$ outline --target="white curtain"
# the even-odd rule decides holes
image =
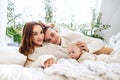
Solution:
[[[91,12],[92,14],[92,9],[96,9],[98,4],[97,5],[98,0],[53,0],[54,6],[53,4],[54,8],[54,13],[55,17],[54,17],[56,21],[56,23],[63,23],[61,22],[65,23],[69,23],[73,22],[73,18],[74,19],[74,23],[76,24],[85,23],[89,23],[91,21],[92,17]]]
[[[2,46],[6,45],[5,39],[6,33],[5,35],[6,30],[7,18],[7,0],[0,0],[0,46]]]

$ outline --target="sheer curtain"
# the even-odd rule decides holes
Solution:
[[[91,17],[92,9],[96,9],[98,5],[97,3],[101,1],[102,0],[50,0],[48,1],[52,2],[53,5],[52,6],[53,10],[52,8],[53,12],[53,21],[57,23],[70,23],[72,20],[73,22],[72,18],[73,20],[74,18],[74,23],[78,24],[82,23],[86,23],[91,21]],[[45,21],[45,6],[44,1],[46,0],[21,0],[19,1],[13,0],[16,6],[16,12],[23,13],[24,13],[23,15],[24,21],[36,20],[40,20]],[[27,5],[22,5],[25,4]]]
[[[52,6],[53,10],[52,8],[53,14],[53,22],[57,23],[58,24],[62,23],[69,24],[72,22],[72,23],[76,25],[85,23],[89,23],[90,22],[92,17],[91,12],[92,14],[92,9],[97,9],[99,12],[100,6],[100,4],[101,0],[49,0],[51,1],[53,5]],[[32,21],[36,21],[40,20],[44,22],[45,22],[45,6],[44,1],[46,0],[19,0],[21,1],[17,0],[12,0],[14,3],[16,7],[15,8],[15,13],[22,13],[22,17],[21,20],[17,20],[18,22],[25,21],[23,22]],[[5,34],[6,30],[7,14],[7,0],[0,0],[0,45],[3,45],[5,42],[5,36],[6,36]],[[23,5],[24,4],[26,5]]]
[[[24,21],[25,22],[32,21],[36,21],[40,20],[44,21],[45,15],[44,7],[45,8],[44,0],[12,0],[15,6],[16,6],[15,9],[15,13],[22,13],[22,18]],[[24,4],[26,5],[23,5]]]
[[[7,0],[0,0],[0,46],[2,46],[6,45],[5,39],[6,35],[6,31],[7,17]]]
[[[56,23],[63,23],[61,22],[66,23],[71,23],[73,20],[74,18],[74,22],[75,24],[86,23],[90,22],[92,17],[91,12],[92,14],[92,9],[96,9],[98,5],[97,2],[100,0],[53,0],[54,6],[53,4],[54,8],[54,11],[53,9],[54,13],[54,21],[56,21]]]
[[[72,21],[71,18],[74,18],[76,24],[77,23],[85,23],[90,21],[91,19],[91,17],[92,9],[101,8],[97,6],[99,5],[98,2],[99,4],[101,0],[49,0],[51,1],[53,5],[52,4],[53,10],[53,18],[55,22],[59,23],[63,22],[66,23],[70,23]],[[15,4],[16,8],[16,12],[23,13],[24,13],[23,16],[23,17],[25,21],[36,20],[40,20],[44,21],[45,15],[45,6],[44,1],[46,0],[19,0],[21,1],[17,0],[13,0]],[[26,5],[23,5],[24,4]]]

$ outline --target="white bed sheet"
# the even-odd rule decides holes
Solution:
[[[108,64],[104,62],[98,61],[94,62],[90,61],[87,61],[87,60],[82,63],[78,63],[78,62],[72,59],[62,59],[58,61],[58,64],[54,64],[54,65],[50,67],[45,69],[39,68],[32,68],[22,67],[24,66],[14,64],[12,65],[8,64],[10,65],[4,64],[0,64],[0,80],[120,80],[120,63],[110,63]]]

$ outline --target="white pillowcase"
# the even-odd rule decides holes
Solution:
[[[18,48],[19,47],[7,46],[3,46],[5,47],[0,47],[0,64],[17,64],[24,65],[24,64],[26,60],[26,56],[22,55],[24,54],[19,53]]]

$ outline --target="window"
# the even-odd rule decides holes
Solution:
[[[74,23],[76,23],[77,24],[90,22],[91,18],[92,9],[95,9],[96,5],[96,0],[56,0],[54,10],[55,10],[55,14],[53,15],[55,15],[55,19],[57,23],[61,23],[61,22],[65,23],[69,23],[73,22],[74,19]]]
[[[77,24],[90,22],[91,18],[92,9],[95,9],[96,7],[97,0],[23,0],[17,1],[19,0],[13,0],[14,3],[16,7],[15,10],[16,13],[22,13],[22,17],[24,20],[25,21],[38,20],[45,21],[45,6],[44,2],[47,1],[48,1],[52,2],[52,6],[51,4],[53,15],[53,21],[51,22],[62,23],[70,23],[74,21],[74,23],[76,23]],[[24,4],[26,5],[23,5]]]
[[[11,2],[13,3],[8,7],[12,9],[8,9],[13,11],[8,11],[9,14],[10,12],[8,19],[8,23],[10,20],[10,23],[6,24],[10,27],[13,27],[17,29],[17,31],[20,30],[20,29],[22,25],[23,28],[24,23],[30,21],[37,21],[39,20],[46,23],[51,22],[51,23],[55,23],[59,25],[62,25],[63,28],[75,28],[76,30],[78,29],[80,24],[89,23],[90,23],[91,19],[92,19],[92,15],[91,14],[93,9],[99,9],[100,7],[100,3],[98,8],[98,2],[99,4],[101,0],[8,0],[8,3]],[[20,42],[20,38],[17,38],[19,41]],[[18,28],[19,26],[20,28]]]

